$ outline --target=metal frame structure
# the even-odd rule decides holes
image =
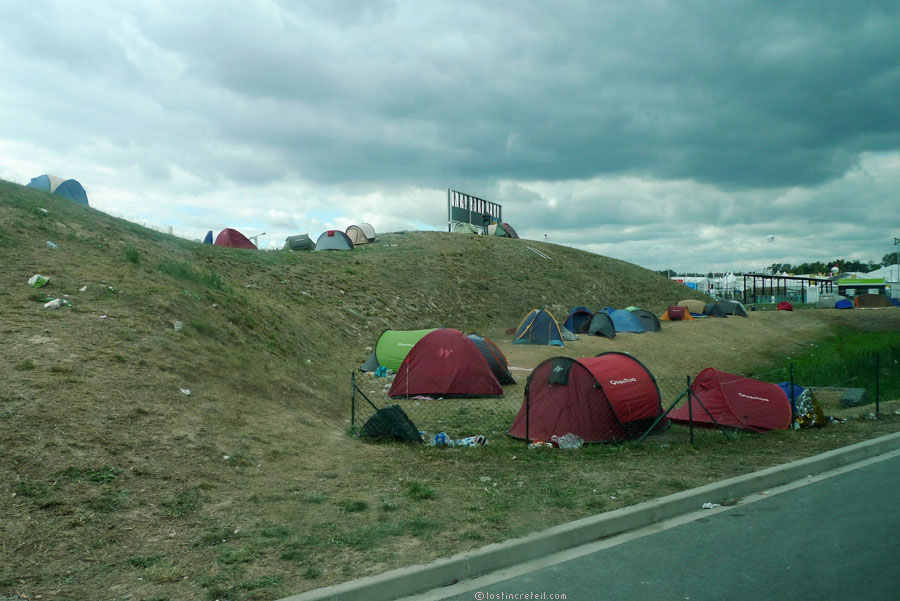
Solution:
[[[488,234],[488,227],[492,224],[498,224],[502,222],[502,206],[498,204],[461,192],[448,188],[447,192],[448,212],[448,231],[452,233],[454,223],[468,223],[484,234]]]

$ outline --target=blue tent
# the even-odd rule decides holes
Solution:
[[[45,191],[62,196],[69,199],[89,207],[87,196],[83,187],[77,180],[71,179],[64,179],[54,176],[46,174],[33,178],[27,186],[28,187]]]
[[[593,315],[591,311],[585,307],[581,306],[577,306],[570,312],[563,325],[570,331],[574,333],[586,332],[591,321]]]
[[[835,302],[834,308],[839,309],[853,309],[854,307],[853,302],[847,299],[842,299]]]
[[[213,244],[213,231],[209,230],[205,237],[203,241],[204,244]]]
[[[557,320],[547,311],[534,309],[524,318],[517,329],[513,340],[513,344],[529,344],[550,345],[563,347],[562,335]]]
[[[641,333],[646,331],[639,318],[629,311],[624,309],[619,310],[612,310],[609,314],[617,333],[622,332],[626,332]]]

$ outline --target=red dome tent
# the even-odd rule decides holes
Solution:
[[[240,232],[231,228],[225,228],[217,236],[214,243],[216,245],[236,248],[253,249],[257,249],[257,247],[245,236]]]
[[[792,411],[788,397],[778,385],[719,371],[712,368],[705,368],[691,384],[692,415],[695,425],[711,427],[716,425],[733,427],[758,432],[777,429],[786,429],[790,426]],[[674,422],[685,424],[689,423],[688,403],[668,413],[669,418]]]
[[[553,357],[539,364],[528,378],[524,402],[509,431],[510,436],[521,439],[549,441],[553,435],[562,436],[568,433],[576,434],[586,442],[612,442],[640,437],[662,412],[659,388],[653,376],[640,361],[624,353],[609,352],[588,358]]]
[[[424,336],[415,344],[401,364],[388,394],[392,398],[422,395],[446,397],[450,396],[463,397],[502,396],[502,387],[476,344],[461,332],[453,329],[438,329]]]

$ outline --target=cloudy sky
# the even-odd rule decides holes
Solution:
[[[701,270],[756,269],[774,263],[839,258],[881,261],[900,233],[900,6],[896,1],[574,1],[208,0],[49,1],[0,3],[0,178],[24,184],[42,172],[80,180],[94,208],[191,238],[232,226],[250,235],[266,232],[260,246],[281,245],[287,235],[371,222],[378,231],[447,229],[447,187],[503,204],[503,216],[523,237],[573,246],[656,269]]]

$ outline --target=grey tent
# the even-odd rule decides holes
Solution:
[[[720,303],[706,303],[703,314],[709,317],[718,317],[725,318],[729,315],[725,310]]]
[[[309,238],[308,234],[302,234],[298,235],[290,236],[286,238],[283,250],[291,250],[295,251],[304,250],[313,250],[315,247],[315,243]]]
[[[601,311],[593,314],[588,329],[589,335],[604,336],[608,338],[615,338],[616,334],[614,325],[608,313],[606,313]]]
[[[718,305],[726,315],[734,315],[748,317],[748,315],[742,303],[731,300],[725,300],[712,304]],[[708,311],[710,305],[706,305]]]
[[[352,250],[354,245],[350,239],[343,231],[337,230],[329,230],[322,233],[317,240],[315,248],[316,251],[331,250]]]
[[[359,228],[364,232],[369,242],[374,242],[376,238],[376,233],[374,228],[370,223],[363,223],[359,224]]]
[[[639,320],[646,331],[651,332],[657,332],[661,330],[661,325],[657,316],[648,311],[641,309],[637,309],[631,312]]]

